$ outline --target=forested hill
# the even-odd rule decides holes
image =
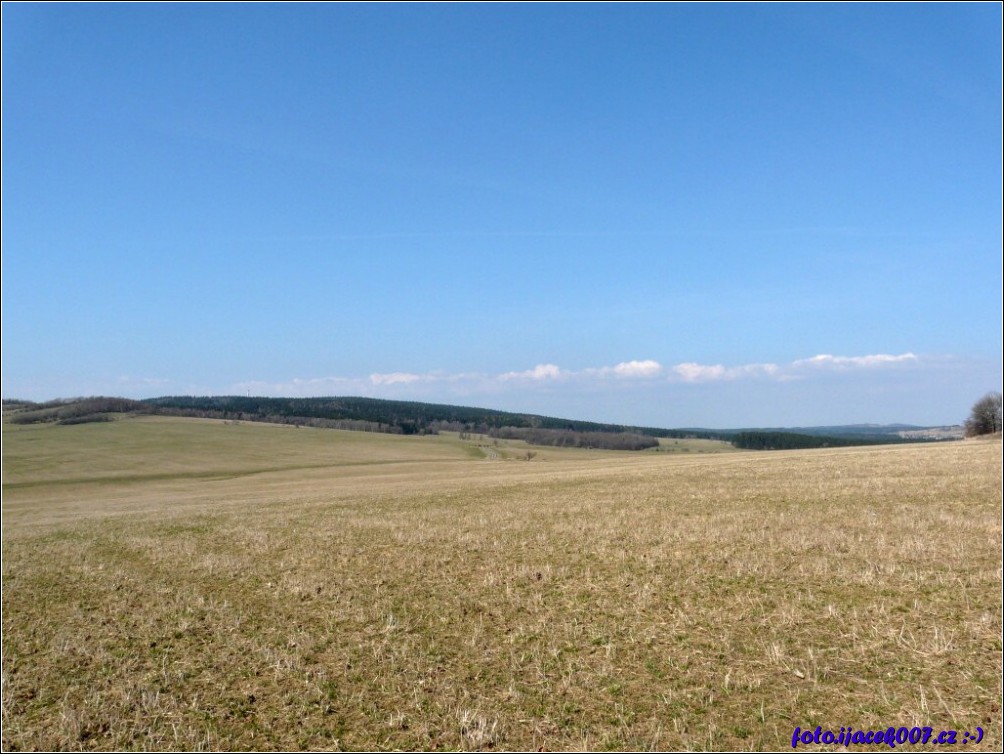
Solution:
[[[318,426],[335,426],[329,423],[362,423],[370,426],[346,427],[407,434],[419,434],[442,430],[487,432],[504,428],[564,430],[578,432],[632,433],[649,437],[696,437],[727,440],[727,433],[705,430],[679,430],[600,423],[453,405],[354,397],[281,398],[228,396],[192,397],[188,396],[169,396],[142,401],[162,413],[173,413],[217,418],[272,421]]]
[[[519,439],[534,444],[638,450],[658,446],[656,438],[700,438],[726,441],[741,449],[774,450],[924,441],[928,438],[898,436],[896,428],[871,425],[820,428],[711,430],[695,428],[676,429],[619,425],[452,405],[355,397],[281,398],[230,396],[169,396],[138,401],[118,398],[91,398],[40,402],[4,400],[4,421],[16,424],[58,423],[73,424],[111,420],[114,414],[154,414],[279,423],[303,426],[401,434],[434,434],[441,431],[472,432],[502,438]]]
[[[422,434],[443,431],[475,432],[520,439],[536,444],[562,444],[583,446],[639,449],[656,445],[649,438],[701,438],[727,441],[740,448],[761,450],[830,447],[885,443],[900,443],[908,441],[892,433],[861,433],[854,427],[848,427],[849,433],[841,436],[839,427],[829,427],[833,434],[824,435],[817,431],[755,430],[713,430],[697,428],[676,429],[610,424],[463,406],[356,397],[280,398],[230,396],[194,397],[174,396],[145,400],[159,412],[229,419],[267,421],[314,426],[409,434]]]
[[[753,450],[781,450],[832,447],[844,447],[866,445],[914,442],[918,440],[910,440],[891,434],[863,434],[845,437],[777,431],[752,430],[735,432],[728,440],[737,448]]]

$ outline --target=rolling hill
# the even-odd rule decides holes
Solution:
[[[106,421],[115,413],[152,414],[263,422],[408,435],[433,434],[442,431],[471,432],[528,441],[534,444],[638,450],[656,445],[655,438],[724,440],[746,449],[812,448],[925,441],[957,438],[952,428],[937,428],[900,424],[884,425],[862,424],[818,427],[718,429],[696,428],[667,428],[602,423],[474,407],[357,397],[286,398],[242,396],[167,396],[139,401],[101,397],[35,403],[26,401],[4,401],[4,419],[17,424],[56,422],[61,424]]]

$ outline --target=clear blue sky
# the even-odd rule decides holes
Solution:
[[[3,9],[2,396],[35,399],[100,394],[140,397],[173,394],[364,395],[480,405],[589,419],[667,426],[798,425],[859,422],[956,423],[980,395],[1001,385],[1002,100],[1000,4],[906,5],[128,5],[4,4]]]

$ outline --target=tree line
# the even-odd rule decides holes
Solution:
[[[110,420],[112,413],[138,413],[209,418],[222,420],[278,423],[298,426],[409,435],[437,434],[447,430],[469,435],[475,433],[502,439],[519,439],[535,445],[626,450],[640,450],[657,446],[659,437],[678,439],[700,438],[726,441],[741,449],[766,450],[835,447],[911,441],[893,435],[843,437],[768,430],[738,430],[726,431],[640,427],[598,423],[451,405],[354,397],[280,398],[241,396],[170,396],[139,401],[120,398],[97,397],[36,403],[4,400],[4,419],[19,424],[50,422],[65,424]],[[980,399],[966,425],[969,434],[1000,431],[1000,392]]]
[[[640,450],[659,446],[656,438],[634,433],[620,432],[580,432],[568,430],[533,428],[502,427],[491,429],[488,434],[493,438],[522,440],[533,445],[582,448],[616,450]]]
[[[740,431],[731,436],[730,442],[737,448],[755,450],[780,450],[854,446],[911,442],[903,438],[893,436],[871,437],[836,437],[775,431]]]
[[[467,431],[486,434],[492,429],[507,427],[526,429],[548,429],[588,433],[598,432],[617,433],[627,432],[652,437],[700,438],[723,439],[722,433],[697,430],[682,430],[609,424],[454,405],[355,397],[281,398],[244,396],[169,396],[143,401],[159,413],[176,413],[182,411],[187,415],[254,421],[258,417],[282,418],[288,424],[290,419],[310,419],[366,421],[372,424],[373,430],[404,434],[431,434],[441,431]]]

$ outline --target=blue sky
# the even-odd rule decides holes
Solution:
[[[3,9],[3,396],[36,400],[98,393],[142,397],[170,394],[364,395],[480,405],[578,418],[663,426],[799,425],[860,422],[956,423],[980,395],[1001,385],[1002,240],[1001,11],[999,3],[905,5],[126,5],[4,4]]]

